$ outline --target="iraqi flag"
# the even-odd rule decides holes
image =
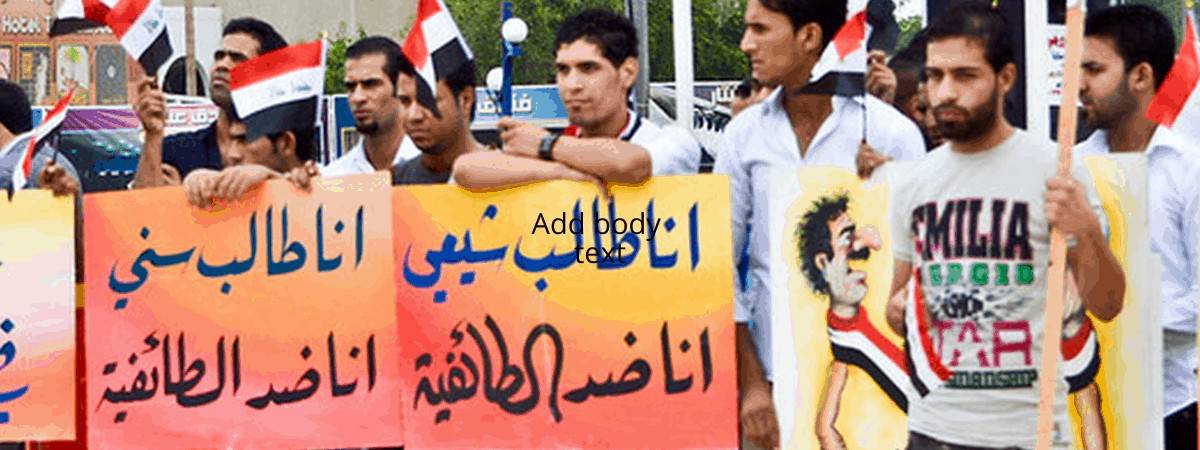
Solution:
[[[1179,52],[1172,67],[1148,109],[1147,115],[1150,119],[1178,132],[1194,141],[1200,141],[1200,55],[1197,48],[1197,37],[1195,17],[1189,14],[1184,38]]]
[[[230,73],[231,95],[237,115],[246,126],[246,140],[251,141],[263,136],[290,130],[299,130],[314,127],[318,119],[319,101],[324,89],[325,73],[325,44],[323,39],[272,51],[236,65]]]
[[[50,28],[50,37],[54,37],[96,27],[109,26],[128,53],[137,60],[147,74],[156,74],[158,70],[173,54],[173,49],[169,41],[163,9],[160,0],[64,0],[61,5]]]
[[[402,47],[403,53],[412,62],[419,76],[416,81],[418,102],[440,117],[436,104],[437,81],[457,70],[465,63],[473,59],[473,55],[445,4],[440,0],[419,0],[416,20]]]
[[[888,51],[893,50],[899,33],[894,17],[894,4],[889,0],[852,0],[849,4],[847,19],[824,50],[820,58],[814,67],[808,85],[800,92],[832,94],[847,96],[858,96],[865,94],[865,76],[868,63],[867,55],[869,51],[878,49]]]
[[[74,90],[68,90],[67,94],[59,100],[52,110],[45,116],[43,120],[35,129],[30,132],[32,135],[28,141],[28,145],[21,149],[22,153],[14,170],[11,180],[13,190],[23,189],[33,178],[32,169],[35,156],[41,148],[56,138],[62,127]],[[10,149],[6,151],[17,151],[16,147]],[[22,141],[22,139],[15,139],[14,143]]]

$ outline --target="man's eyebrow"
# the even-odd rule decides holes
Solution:
[[[852,236],[856,230],[856,226],[855,224],[851,224],[844,228],[839,234],[839,236],[844,235],[848,233]]]

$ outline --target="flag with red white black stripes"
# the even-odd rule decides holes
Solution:
[[[1200,56],[1195,17],[1189,13],[1184,38],[1174,63],[1160,87],[1147,111],[1147,117],[1195,141],[1200,140]]]
[[[128,53],[137,60],[146,73],[153,75],[174,54],[167,31],[166,22],[160,0],[63,0],[50,28],[50,38],[88,29],[107,26],[112,30]]]
[[[801,92],[856,96],[863,95],[865,91],[865,75],[868,64],[867,51],[878,49],[888,51],[893,50],[898,36],[899,30],[894,18],[894,4],[889,0],[851,0],[848,5],[847,20],[837,32],[824,50],[813,69],[808,83]]]
[[[272,51],[234,66],[230,74],[231,97],[238,117],[246,126],[246,140],[251,141],[263,136],[291,130],[304,130],[314,127],[318,119],[320,97],[324,92],[325,69],[325,41],[318,40]]]
[[[21,155],[11,177],[12,190],[24,189],[35,175],[32,173],[33,161],[39,150],[57,137],[67,114],[68,106],[72,98],[74,90],[68,90],[66,94],[62,97],[34,130],[30,131],[32,135],[23,148],[10,148],[0,153],[0,156],[10,151],[23,151]],[[19,138],[13,141],[15,145],[24,140]]]
[[[436,105],[437,81],[460,69],[462,65],[473,59],[473,55],[449,11],[445,4],[440,0],[419,0],[415,22],[404,42],[402,49],[406,57],[411,61],[417,72],[417,101],[436,115],[441,117]]]

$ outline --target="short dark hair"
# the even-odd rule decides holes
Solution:
[[[1125,70],[1142,63],[1147,63],[1153,68],[1156,89],[1161,85],[1174,63],[1176,50],[1175,39],[1169,19],[1155,8],[1144,5],[1135,5],[1129,4],[1100,9],[1088,14],[1085,26],[1085,35],[1089,37],[1103,37],[1111,39],[1123,61]]]
[[[793,29],[797,30],[808,23],[817,23],[822,31],[822,48],[826,47],[840,28],[846,22],[847,6],[847,0],[759,0],[760,4],[769,10],[787,15],[792,23]]]
[[[240,33],[249,35],[255,39],[259,45],[258,53],[261,55],[287,46],[287,41],[269,24],[261,20],[250,17],[243,17],[232,20],[225,25],[222,36]]]
[[[468,59],[457,68],[446,75],[443,80],[447,85],[453,95],[456,97],[467,89],[473,89],[477,86],[476,77],[476,65],[474,59]],[[470,120],[473,121],[475,116],[475,103],[471,104],[469,115]]]
[[[31,106],[27,96],[23,89],[16,84],[6,80],[0,79],[0,104],[4,105],[0,110],[0,123],[13,134],[19,134],[24,133],[32,129],[32,115]]]
[[[824,254],[830,259],[834,251],[830,243],[832,239],[828,223],[848,210],[849,197],[847,193],[839,193],[834,195],[819,198],[803,216],[795,231],[799,253],[802,271],[813,291],[817,293],[829,294],[829,286],[825,279],[822,271],[816,264],[816,255]]]
[[[399,45],[392,39],[382,36],[369,36],[356,42],[346,50],[346,60],[359,58],[370,55],[383,55],[385,59],[383,70],[391,83],[395,84],[398,76],[406,65],[410,69],[405,73],[415,71],[410,61],[404,55]]]
[[[555,53],[564,45],[570,44],[582,39],[595,45],[599,48],[603,56],[615,66],[619,66],[630,58],[638,58],[638,42],[635,28],[628,18],[610,11],[601,9],[590,9],[567,18],[559,25],[554,45]]]
[[[928,42],[954,38],[965,38],[980,41],[985,51],[985,58],[997,73],[1008,64],[1016,62],[1008,23],[1004,16],[987,2],[968,1],[954,6],[937,18],[927,29]]]

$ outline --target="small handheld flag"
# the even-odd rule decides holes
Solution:
[[[456,71],[464,64],[473,59],[473,55],[443,0],[419,0],[416,20],[402,47],[403,53],[413,64],[418,74],[416,82],[418,102],[440,117],[436,102],[437,81]]]
[[[67,114],[68,106],[72,98],[74,90],[69,90],[57,103],[36,128],[31,131],[32,135],[20,158],[11,179],[13,190],[24,189],[35,175],[32,171],[34,157],[43,146],[50,142],[58,135]]]
[[[154,75],[163,64],[172,56],[173,52],[169,39],[162,5],[159,0],[64,0],[61,5],[50,28],[50,38],[93,28],[105,26],[110,27],[128,53],[136,59],[147,74]]]
[[[325,41],[318,40],[276,50],[236,65],[230,73],[231,95],[238,118],[245,123],[247,131],[246,139],[251,141],[263,136],[290,130],[302,129],[315,126],[318,119],[320,98],[324,90],[325,68]]]

